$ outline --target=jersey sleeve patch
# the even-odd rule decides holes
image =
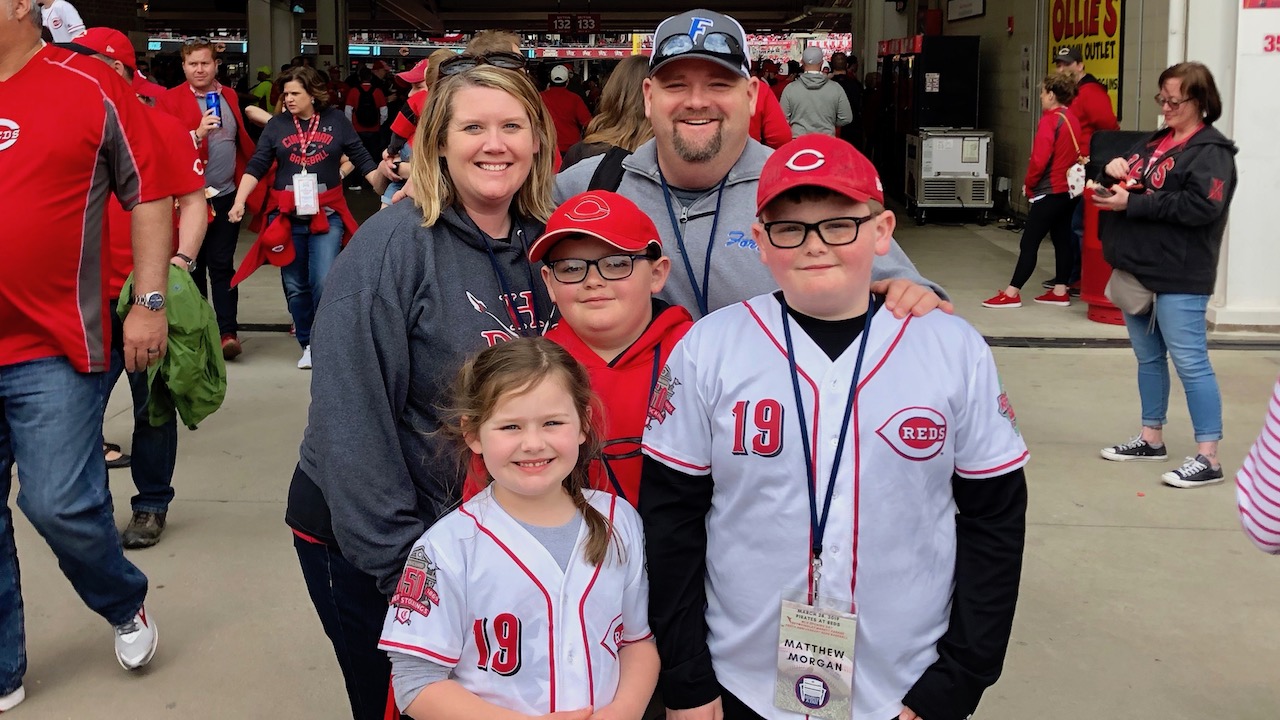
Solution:
[[[403,625],[410,625],[415,616],[428,617],[433,607],[440,605],[440,595],[436,588],[438,582],[437,567],[428,554],[424,545],[416,545],[410,553],[395,594],[391,602],[394,613],[395,621]]]
[[[995,361],[988,347],[975,341],[970,350],[971,369],[959,407],[952,407],[956,421],[950,431],[954,438],[956,474],[967,479],[985,479],[1010,473],[1025,465],[1029,459],[1029,453],[1017,423],[1016,413],[999,377]]]

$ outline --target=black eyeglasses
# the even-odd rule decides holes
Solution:
[[[1176,110],[1184,104],[1191,101],[1191,98],[1186,98],[1179,100],[1172,99],[1159,94],[1158,94],[1153,98],[1158,105],[1162,107],[1167,104],[1171,109]]]
[[[491,65],[498,68],[512,70],[523,70],[526,65],[526,60],[522,55],[511,52],[498,51],[478,55],[460,54],[446,60],[440,64],[439,71],[440,76],[445,77],[468,71],[483,64]]]
[[[604,257],[597,260],[590,260],[574,258],[566,258],[546,263],[557,281],[566,284],[576,284],[585,281],[590,268],[594,266],[604,280],[621,280],[629,277],[634,273],[635,260],[655,260],[651,254],[617,254]]]
[[[736,63],[745,62],[745,54],[738,39],[726,33],[715,32],[700,36],[696,42],[689,34],[683,33],[670,36],[660,44],[654,53],[652,64],[656,65],[672,57],[696,51],[707,54],[724,56]]]
[[[214,43],[209,37],[199,36],[197,37],[189,37],[184,39],[182,43],[186,46],[199,45],[211,45]]]
[[[873,219],[876,215],[860,217],[841,217],[825,219],[816,223],[807,223],[796,221],[785,220],[762,223],[772,246],[782,249],[791,249],[799,247],[804,244],[810,231],[816,231],[821,241],[828,246],[840,246],[852,243],[857,239],[860,228],[863,224]]]

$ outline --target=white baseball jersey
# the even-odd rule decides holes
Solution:
[[[41,9],[43,25],[48,28],[55,43],[62,43],[69,42],[85,32],[86,27],[78,12],[73,5],[65,0],[54,0]]]
[[[860,339],[833,362],[794,321],[790,323],[804,406],[797,408],[787,359],[780,303],[770,294],[719,310],[693,326],[670,355],[669,416],[645,432],[644,453],[687,475],[713,475],[715,484],[707,526],[708,641],[718,681],[764,718],[801,718],[773,707],[781,591],[810,589],[810,518],[798,413],[805,412],[817,477],[819,513],[834,462],[840,467],[823,542],[822,596],[854,599],[858,613],[854,677],[854,719],[883,720],[901,711],[903,696],[937,658],[936,644],[949,625],[956,547],[952,473],[975,480],[1009,473],[1027,463],[1028,454],[984,339],[963,320],[938,312],[900,321],[881,308],[873,318],[844,456],[834,458]]]
[[[551,554],[497,503],[490,487],[433,525],[412,549],[383,629],[380,649],[412,655],[454,669],[450,677],[489,703],[531,715],[607,705],[613,699],[619,682],[619,649],[652,636],[648,626],[648,583],[644,565],[643,533],[637,511],[611,494],[587,490],[587,500],[614,524],[615,541],[601,566],[588,564],[583,552],[589,533],[583,522],[567,571],[563,571]]]

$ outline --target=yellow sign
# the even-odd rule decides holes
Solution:
[[[1114,109],[1119,117],[1123,36],[1124,0],[1047,0],[1049,8],[1049,67],[1053,68],[1053,62],[1063,48],[1071,48],[1078,52],[1086,73],[1091,74],[1107,88]]]

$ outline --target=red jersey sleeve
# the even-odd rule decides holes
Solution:
[[[202,166],[197,148],[190,132],[176,118],[161,112],[152,112],[158,136],[165,151],[161,156],[157,174],[170,191],[168,195],[178,197],[203,189],[205,185]]]

